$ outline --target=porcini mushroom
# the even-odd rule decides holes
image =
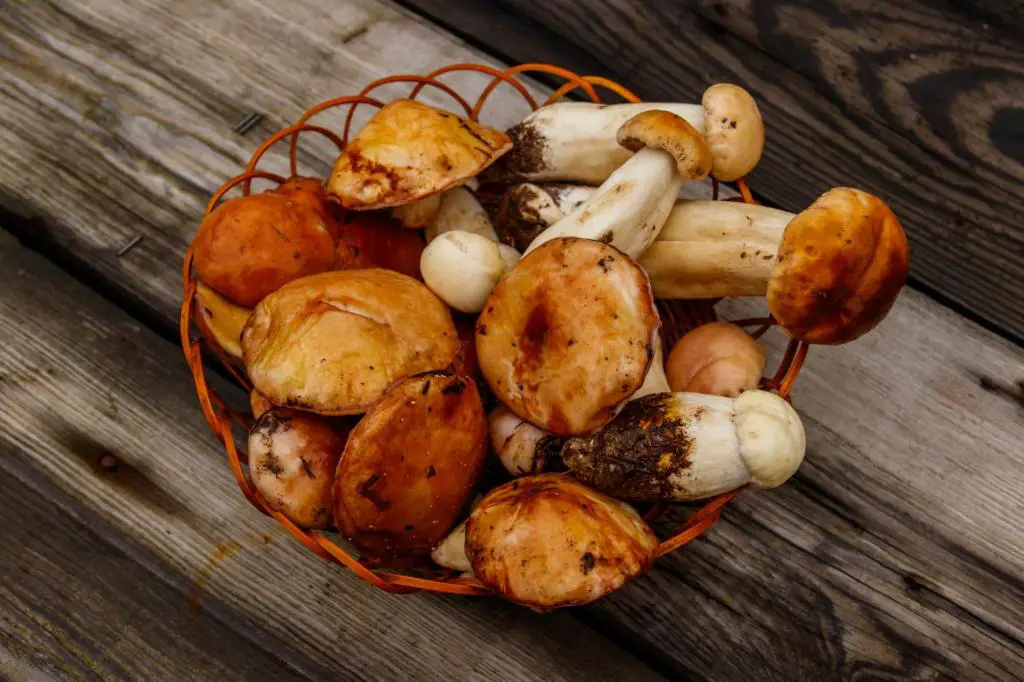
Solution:
[[[599,187],[592,196],[570,213],[540,233],[527,248],[526,254],[549,240],[561,237],[582,237],[609,243],[634,259],[653,242],[662,228],[684,182],[705,179],[711,167],[711,153],[703,137],[684,119],[667,111],[648,110],[629,119],[618,129],[616,140],[625,148],[636,152]]]
[[[362,269],[322,273],[291,282],[260,302],[242,332],[242,346],[246,369],[254,387],[274,403],[329,415],[358,414],[366,411],[393,382],[413,374],[448,367],[460,347],[449,309],[421,282],[387,269]]]
[[[572,212],[581,204],[592,196],[597,187],[560,183],[535,184],[531,183],[521,183],[509,187],[501,197],[493,219],[493,226],[500,241],[513,247],[521,252],[528,248],[531,242],[545,229]]]
[[[249,470],[253,483],[269,506],[283,514],[299,527],[313,529],[327,528],[331,523],[331,494],[336,466],[345,446],[347,426],[344,422],[331,422],[326,418],[282,408],[271,408],[262,414],[251,429],[248,440]]]
[[[333,499],[335,522],[340,532],[371,561],[399,565],[430,553],[454,525],[471,494],[487,454],[486,416],[475,383],[467,378],[434,371],[406,379],[389,389],[352,431],[337,469]]]
[[[905,281],[909,265],[907,239],[898,219],[881,199],[860,190],[837,187],[821,195],[809,208],[797,215],[757,205],[728,202],[683,202],[674,210],[658,239],[640,258],[657,298],[713,298],[725,296],[767,295],[770,312],[792,337],[811,343],[832,344],[853,340],[876,326],[888,313]]]
[[[335,164],[327,184],[327,192],[336,197],[344,208],[362,210],[392,207],[417,201],[458,184],[477,174],[511,148],[511,140],[505,134],[476,122],[412,100],[396,100],[382,107],[347,145]]]
[[[653,357],[643,384],[630,398],[632,400],[656,393],[662,393],[671,391],[668,379],[666,375],[663,348],[660,334],[656,334],[653,346]]]
[[[493,241],[498,241],[497,235],[486,212],[470,190],[462,186],[449,189],[441,194],[441,200],[439,209],[426,226],[425,236],[429,243],[445,232],[456,230],[477,234]]]
[[[508,184],[516,182],[565,181],[596,185],[604,182],[630,155],[616,143],[616,132],[623,123],[639,113],[652,110],[668,111],[684,118],[707,139],[715,163],[710,173],[721,181],[731,181],[748,174],[759,161],[764,145],[764,126],[756,103],[747,91],[733,84],[716,84],[705,90],[700,104],[648,103],[608,105],[579,102],[560,102],[540,108],[508,131],[514,148],[485,174],[487,180]]]
[[[440,298],[450,306],[463,312],[480,312],[493,289],[506,271],[506,263],[496,241],[476,234],[459,230],[443,232],[427,245],[421,256],[420,267],[425,283]]]
[[[254,390],[250,392],[250,407],[254,418],[257,419],[270,409],[274,407],[272,403],[264,396],[257,391]]]
[[[733,398],[692,393],[661,393],[630,401],[613,421],[597,434],[567,440],[562,451],[563,460],[577,479],[594,488],[623,499],[642,501],[686,501],[706,498],[749,484],[764,488],[779,486],[795,473],[804,458],[805,435],[799,416],[785,400],[775,394],[753,389]]]
[[[341,270],[349,269],[382,268],[392,270],[414,278],[420,277],[420,258],[425,246],[421,233],[400,227],[397,221],[380,212],[349,212],[340,228],[340,234],[337,245],[334,269]]]
[[[412,229],[420,229],[427,228],[440,210],[443,193],[436,193],[416,201],[391,208],[391,215],[402,227]]]
[[[431,559],[440,566],[464,573],[472,574],[472,567],[465,551],[465,546],[467,519],[458,524],[431,552]]]
[[[564,474],[540,474],[516,479],[493,490],[474,508],[468,520],[464,545],[473,573],[480,582],[505,599],[539,609],[585,604],[610,593],[651,566],[658,544],[656,536],[632,507],[589,489]]]
[[[229,356],[236,359],[242,359],[240,340],[243,327],[252,311],[231,302],[200,281],[196,285],[196,292],[194,297],[196,322],[204,336]]]
[[[317,180],[295,177],[278,187],[259,194],[227,200],[205,218],[193,241],[194,267],[199,279],[235,304],[248,308],[255,306],[262,298],[294,279],[328,270],[333,266],[337,228],[326,207],[323,189]]]
[[[525,257],[499,281],[478,319],[476,336],[478,357],[484,378],[496,396],[518,416],[555,435],[565,436],[593,432],[608,422],[621,404],[642,386],[650,364],[660,323],[646,277],[634,261],[611,246],[593,240],[561,238],[546,243]]]
[[[520,418],[505,406],[499,405],[487,417],[492,448],[507,471],[514,476],[519,476],[563,469],[560,454],[563,439],[545,432]]]
[[[740,393],[757,388],[763,373],[766,361],[765,349],[740,327],[726,322],[712,322],[695,328],[680,338],[670,352],[666,369],[667,379],[672,391],[700,393],[731,397],[737,397]]]

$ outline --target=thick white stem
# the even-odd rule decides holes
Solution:
[[[644,148],[631,157],[602,184],[592,196],[575,210],[542,232],[530,245],[526,254],[551,239],[562,237],[580,237],[608,243],[634,258],[643,252],[657,237],[684,182],[670,153],[658,149]]]
[[[541,108],[509,131],[516,145],[504,167],[509,175],[503,181],[527,180],[536,182],[558,180],[597,185],[604,182],[632,153],[618,145],[615,137],[620,126],[637,114],[650,110],[665,110],[684,118],[702,135],[705,130],[705,110],[700,104],[647,103],[607,105],[579,102],[562,102]]]
[[[497,235],[486,212],[470,190],[460,185],[442,193],[438,209],[426,226],[425,235],[428,244],[441,234],[451,231],[458,230],[480,235],[497,242]]]
[[[794,214],[762,206],[722,201],[682,201],[675,205],[657,239],[637,260],[647,272],[656,298],[712,298],[732,296],[764,296],[776,259],[777,251],[786,227]]]

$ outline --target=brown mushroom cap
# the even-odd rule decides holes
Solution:
[[[323,273],[291,282],[264,299],[254,310],[241,336],[246,368],[254,387],[275,404],[331,415],[364,413],[395,381],[420,372],[447,368],[460,347],[448,308],[422,283],[393,271],[378,269],[360,269]]]
[[[774,316],[794,338],[811,343],[836,344],[853,340],[875,327],[890,310],[905,282],[909,266],[909,246],[899,220],[884,201],[863,191],[847,188],[835,188],[825,193],[789,223],[784,233],[767,292],[768,307]]]
[[[673,392],[690,392],[731,397],[735,397],[744,391],[757,388],[766,363],[766,354],[764,348],[740,327],[726,322],[714,322],[699,326],[685,334],[675,345],[669,355],[666,368],[666,376]]]
[[[495,395],[518,416],[547,431],[562,436],[593,432],[611,420],[617,407],[642,386],[653,355],[653,343],[660,324],[646,275],[634,261],[616,249],[598,241],[562,237],[547,242],[523,258],[496,286],[477,321],[476,344],[481,371]]]
[[[475,575],[484,585],[508,600],[536,608],[551,608],[588,603],[622,586],[626,582],[649,568],[654,559],[658,541],[648,526],[632,507],[589,489],[564,474],[540,474],[517,479],[491,491],[474,509],[467,524],[465,548]]]
[[[658,110],[649,110],[635,115],[623,124],[617,131],[617,142],[623,147],[635,152],[645,147],[657,148],[667,152],[675,159],[678,170],[687,181],[702,180],[708,176],[712,166],[712,154],[704,137],[691,124],[681,117],[668,111]]]
[[[435,372],[414,376],[393,386],[353,429],[337,469],[334,491],[334,517],[338,529],[371,561],[399,565],[429,553],[453,527],[470,496],[487,454],[487,423],[476,383],[465,377]]]
[[[397,100],[382,107],[348,144],[336,162],[327,185],[328,192],[338,198],[344,208],[363,210],[392,207],[413,202],[443,190],[479,173],[511,148],[511,140],[504,133],[448,112],[410,100]]]
[[[302,528],[322,529],[331,525],[331,495],[336,466],[345,446],[348,427],[343,421],[332,421],[326,418],[282,408],[271,408],[263,413],[251,429],[248,441],[249,467],[253,482],[269,506],[278,511]]]
[[[724,83],[711,86],[702,96],[702,105],[705,111],[705,136],[714,159],[712,173],[718,180],[730,182],[748,174],[759,163],[764,147],[764,125],[755,100],[744,88],[731,84]]]
[[[338,230],[325,205],[322,187],[317,181],[295,177],[277,188],[257,195],[235,198],[223,203],[204,220],[193,242],[194,266],[199,279],[234,303],[249,308],[286,283],[303,276],[329,270],[334,264],[334,238]]]

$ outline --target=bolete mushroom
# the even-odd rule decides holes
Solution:
[[[254,389],[250,393],[250,407],[254,419],[258,419],[266,412],[275,406],[264,396]]]
[[[243,359],[253,386],[275,404],[331,415],[364,413],[395,381],[420,372],[445,368],[450,364],[460,347],[449,310],[423,283],[396,272],[379,268],[326,272],[291,282],[261,301],[249,319],[242,334]]]
[[[413,278],[420,277],[420,258],[425,246],[421,233],[403,228],[394,220],[381,212],[349,212],[340,228],[340,235],[336,249],[335,270],[374,268],[390,269]]]
[[[554,470],[564,470],[560,457],[560,452],[564,439],[551,435],[523,420],[505,406],[501,405],[492,410],[488,417],[488,424],[492,448],[505,469],[513,476],[520,476]]]
[[[652,361],[642,385],[630,398],[632,400],[656,393],[670,392],[671,390],[665,369],[665,362],[661,337],[657,334],[654,341]]]
[[[567,436],[593,432],[611,420],[619,406],[642,386],[651,361],[660,324],[646,276],[634,261],[611,246],[593,240],[560,238],[548,242],[523,258],[497,284],[477,321],[476,342],[481,371],[496,397],[521,418],[555,435]]]
[[[672,103],[646,103],[607,105],[579,102],[560,102],[540,108],[508,131],[513,143],[513,150],[485,173],[486,180],[508,184],[516,182],[564,181],[595,185],[603,183],[628,157],[629,153],[616,143],[616,132],[624,122],[642,112],[654,110],[667,111],[684,118],[707,139],[714,160],[711,174],[721,181],[732,181],[749,173],[759,161],[764,145],[764,126],[756,103],[747,91],[733,84],[715,84],[705,91],[700,105]]]
[[[443,232],[428,244],[421,256],[420,267],[425,283],[440,298],[451,307],[463,312],[474,313],[483,309],[488,297],[506,270],[506,262],[497,242],[481,235],[459,230]]]
[[[458,524],[431,552],[431,559],[440,566],[464,573],[472,574],[472,567],[465,551],[465,546],[467,519]]]
[[[821,195],[809,208],[797,215],[757,205],[699,201],[681,203],[672,213],[657,241],[638,259],[649,275],[656,298],[713,298],[725,296],[767,295],[768,307],[775,318],[792,337],[811,343],[833,344],[851,341],[875,327],[888,313],[905,281],[909,267],[908,244],[899,220],[882,200],[861,190],[837,187]]]
[[[334,263],[337,227],[326,207],[324,193],[319,181],[306,178],[293,178],[277,188],[258,194],[228,200],[215,209],[203,222],[193,241],[194,267],[199,279],[235,304],[250,309],[266,296],[292,280],[331,269]]]
[[[467,378],[438,371],[410,377],[390,388],[353,429],[337,469],[333,498],[335,522],[340,532],[356,546],[368,561],[402,566],[430,553],[452,528],[469,498],[487,454],[487,421],[475,383]]]
[[[333,421],[326,418],[283,408],[273,407],[262,413],[250,431],[248,442],[250,476],[255,486],[270,507],[280,512],[300,528],[321,529],[331,526],[331,496],[336,466],[345,446],[348,426],[343,420]]]
[[[614,420],[597,434],[567,440],[562,451],[563,460],[577,479],[596,489],[619,498],[638,501],[686,501],[707,498],[750,483],[761,488],[772,488],[780,485],[796,472],[804,457],[805,435],[798,413],[784,400],[775,394],[753,389],[733,398],[692,393],[659,393],[629,402]]]
[[[616,139],[620,145],[636,153],[606,179],[593,194],[573,211],[540,233],[525,250],[525,254],[552,239],[563,237],[581,237],[606,242],[633,258],[648,248],[662,228],[684,182],[705,179],[711,167],[711,153],[704,139],[697,130],[684,119],[667,111],[647,110],[629,119],[618,129]]]
[[[493,220],[493,226],[500,241],[513,247],[521,252],[526,250],[534,239],[548,227],[572,212],[581,204],[592,196],[597,187],[562,183],[549,183],[543,184],[521,183],[509,187],[501,196]]]
[[[666,369],[667,379],[672,391],[679,392],[690,392],[731,397],[737,397],[740,393],[757,388],[761,379],[766,362],[766,354],[764,348],[740,327],[726,322],[712,322],[695,328],[680,338],[670,352]]]
[[[441,193],[440,207],[426,226],[425,236],[429,243],[445,232],[456,230],[474,233],[494,241],[498,241],[497,235],[491,223],[490,217],[470,190],[463,186],[458,186]]]
[[[211,341],[229,356],[239,360],[243,357],[240,342],[242,330],[252,311],[233,303],[200,281],[197,284],[194,298],[196,323],[206,339]]]
[[[539,474],[513,480],[491,491],[471,512],[466,528],[465,549],[473,573],[480,582],[505,599],[538,609],[546,609],[588,603],[617,589],[652,565],[658,544],[656,536],[633,508],[624,503],[591,490],[564,474]]]
[[[335,164],[327,184],[327,192],[336,197],[344,208],[359,210],[386,208],[414,202],[458,184],[479,173],[511,148],[511,140],[505,134],[476,122],[412,100],[396,100],[382,107],[347,145]]]

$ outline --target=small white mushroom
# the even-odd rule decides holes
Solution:
[[[480,312],[490,294],[506,270],[505,262],[497,242],[477,234],[458,230],[443,233],[427,245],[421,256],[420,269],[425,283],[435,294],[451,307],[464,312]]]
[[[623,499],[654,501],[683,501],[707,498],[749,484],[764,488],[772,488],[782,484],[796,472],[803,459],[806,445],[804,430],[798,414],[786,401],[773,393],[753,389],[733,398],[692,393],[655,394],[629,402],[618,416],[601,431],[593,435],[568,439],[562,450],[562,458],[577,479],[594,488]]]
[[[494,241],[498,241],[497,235],[486,212],[471,191],[462,185],[443,192],[440,196],[440,206],[426,226],[425,235],[427,242],[431,242],[440,235],[450,231],[459,230],[480,235]]]
[[[564,439],[552,435],[536,427],[517,416],[503,405],[493,409],[488,418],[489,429],[492,447],[505,469],[513,476],[518,476],[543,472],[551,468],[552,463],[559,464],[559,453]]]
[[[652,110],[641,113],[628,120],[619,128],[616,139],[622,147],[636,152],[597,189],[592,196],[570,213],[547,228],[534,239],[525,254],[550,240],[562,237],[586,238],[608,243],[633,258],[641,254],[655,239],[662,228],[684,182],[705,179],[711,167],[711,153],[703,137],[685,120],[669,112]]]
[[[626,121],[641,112],[653,110],[668,111],[684,118],[707,139],[714,159],[713,176],[723,181],[732,181],[749,173],[759,161],[764,145],[764,127],[756,103],[747,91],[733,84],[716,84],[705,90],[700,104],[650,103],[607,105],[579,102],[561,102],[542,107],[507,132],[513,141],[513,149],[486,171],[487,179],[508,184],[521,181],[568,181],[595,185],[604,182],[630,155],[615,143],[616,130]]]

